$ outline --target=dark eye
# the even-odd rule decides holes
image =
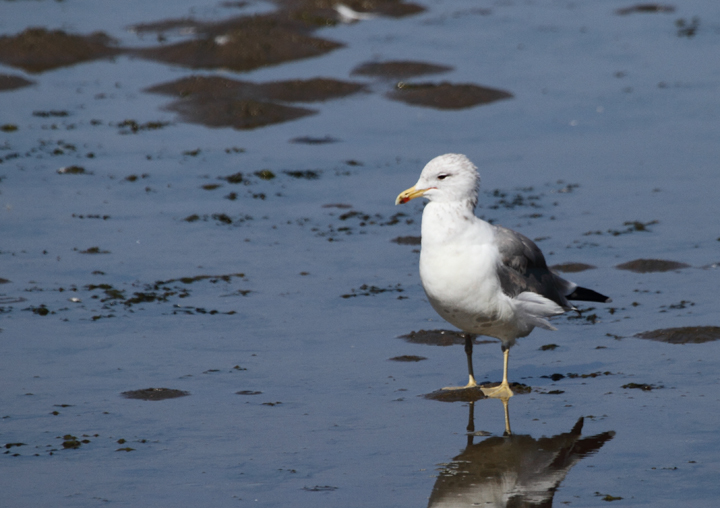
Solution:
[[[449,176],[450,175],[444,174],[440,174],[442,175],[438,175],[437,178],[439,180],[443,180]]]

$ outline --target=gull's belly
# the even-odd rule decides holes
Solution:
[[[420,273],[423,286],[433,308],[447,321],[466,332],[492,336],[501,338],[515,333],[506,329],[513,320],[514,313],[511,301],[502,291],[496,272],[497,254],[491,245],[486,245],[458,248],[451,244],[421,250]]]

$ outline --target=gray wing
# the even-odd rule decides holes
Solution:
[[[499,226],[495,226],[495,240],[501,256],[502,264],[499,271],[499,276],[503,292],[509,296],[514,297],[525,291],[537,293],[553,301],[565,309],[570,309],[574,308],[565,297],[575,289],[575,284],[562,278],[548,268],[544,256],[535,243],[525,236],[512,230]]]

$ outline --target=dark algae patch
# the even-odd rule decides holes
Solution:
[[[138,49],[134,53],[140,57],[195,69],[227,69],[235,71],[246,71],[262,67],[321,55],[343,46],[343,44],[309,35],[316,27],[290,19],[289,12],[280,10],[269,14],[238,17],[214,23],[204,23],[186,19],[185,24],[194,29],[199,36],[195,39],[161,46]],[[139,31],[158,31],[159,26],[146,25],[134,27]]]
[[[9,449],[14,447],[27,446],[26,443],[16,442],[14,443],[7,443],[4,445],[3,446],[4,448]]]
[[[582,374],[574,373],[567,373],[567,376],[560,373],[555,373],[551,375],[543,375],[539,377],[546,379],[550,379],[555,382],[566,378],[571,379],[581,379],[596,378],[602,376],[614,375],[609,371],[602,372],[595,372]]]
[[[596,268],[595,266],[583,263],[567,262],[569,263],[565,263],[553,265],[550,268],[556,271],[567,273],[576,273]]]
[[[158,130],[171,124],[169,122],[153,121],[141,124],[134,120],[130,119],[127,119],[117,124],[121,134],[135,134],[141,131]]]
[[[338,487],[330,486],[324,485],[326,486],[315,485],[317,486],[309,487],[306,486],[301,489],[310,492],[329,492],[334,491],[338,489]]]
[[[720,340],[720,327],[714,326],[695,326],[693,327],[684,327],[661,329],[635,334],[634,337],[639,338],[652,340],[674,344],[696,344],[710,342]]]
[[[420,330],[414,331],[398,337],[414,344],[421,344],[438,346],[465,345],[465,334],[461,332],[449,330]],[[494,343],[494,340],[486,340],[478,341],[476,337],[472,339],[474,344]]]
[[[417,362],[422,361],[428,359],[425,357],[413,355],[401,355],[403,356],[399,356],[393,357],[389,359],[390,361],[403,362]]]
[[[214,275],[204,274],[148,283],[138,282],[123,284],[118,287],[107,283],[85,285],[80,288],[58,288],[58,292],[71,291],[83,302],[82,308],[94,312],[90,319],[94,321],[104,318],[111,318],[119,315],[128,316],[138,311],[147,309],[151,305],[160,306],[161,312],[168,314],[183,314],[234,315],[236,310],[222,311],[191,306],[180,306],[178,301],[190,297],[194,289],[191,285],[204,283],[206,288],[217,285],[222,286],[217,289],[226,292],[228,285],[236,279],[246,280],[243,273],[232,273],[230,274]],[[56,314],[55,310],[48,309],[45,305],[25,309],[42,316]],[[232,293],[217,296],[247,296],[251,290],[234,288]],[[67,307],[57,311],[69,311]]]
[[[421,245],[421,236],[403,236],[401,237],[397,237],[391,240],[394,243],[401,245],[412,245],[417,246]]]
[[[80,448],[82,443],[75,436],[71,435],[64,435],[63,438],[62,448],[67,449],[75,449]]]
[[[229,282],[234,278],[245,278],[245,273],[232,273],[234,274],[216,275],[199,275],[191,277],[183,277],[175,279],[171,279],[164,281],[159,281],[155,283],[159,285],[169,284],[175,282],[181,282],[185,284],[191,284],[199,281],[208,280],[212,283],[216,283],[220,281]]]
[[[352,289],[350,293],[341,295],[342,298],[346,299],[359,296],[370,296],[379,294],[387,292],[402,292],[405,290],[400,287],[400,283],[394,286],[390,286],[386,288],[382,288],[372,285],[363,284],[357,289]]]
[[[629,383],[621,386],[624,389],[639,389],[643,391],[650,391],[656,389],[663,388],[663,386],[658,386],[650,384],[640,383]]]
[[[628,7],[618,9],[615,11],[617,15],[627,15],[637,13],[671,13],[675,11],[675,7],[671,5],[651,3],[641,3],[643,4],[638,4]]]
[[[119,54],[121,50],[113,46],[115,41],[102,32],[96,32],[86,36],[69,34],[60,30],[49,31],[44,28],[28,28],[17,35],[0,37],[0,62],[33,73],[38,73],[87,61],[113,56]]]
[[[680,262],[655,259],[638,259],[615,266],[619,269],[631,271],[638,273],[665,272],[691,267],[690,265]]]
[[[430,83],[422,83],[416,84],[400,82],[395,89],[387,94],[388,98],[412,105],[429,107],[437,109],[444,109],[453,110],[470,108],[479,105],[513,97],[509,92],[470,84],[455,84],[444,82],[438,84]]]
[[[18,89],[26,87],[32,85],[34,82],[31,81],[19,76],[10,75],[6,74],[0,74],[0,91],[9,91]]]
[[[172,82],[164,83],[148,88],[146,92],[157,93],[178,97],[178,100],[168,105],[166,109],[180,114],[181,118],[190,123],[197,123],[212,127],[233,127],[237,129],[250,129],[292,120],[316,113],[314,110],[281,104],[277,102],[317,102],[346,96],[361,91],[365,85],[325,78],[317,78],[305,80],[291,80],[260,83],[233,80],[228,78],[209,76],[192,76]]]
[[[348,82],[325,78],[315,78],[306,80],[292,80],[271,82],[267,83],[254,85],[259,93],[266,98],[271,100],[291,102],[317,102],[331,99],[344,97],[358,92],[363,90],[365,86],[361,84]]]
[[[149,388],[123,392],[121,394],[124,398],[141,400],[156,401],[181,397],[190,395],[190,393],[185,391],[175,389],[163,388]]]
[[[320,178],[321,171],[311,170],[286,170],[282,172],[293,178],[299,179],[312,180],[316,180]]]
[[[57,170],[58,174],[92,174],[83,167],[75,165],[63,167]]]
[[[170,31],[183,31],[194,34],[191,40],[126,51],[139,57],[195,69],[225,69],[235,71],[246,71],[290,61],[319,56],[339,48],[344,44],[312,35],[317,29],[335,25],[338,20],[334,2],[326,0],[277,0],[277,11],[249,16],[239,16],[215,22],[205,22],[192,19],[169,20],[133,26],[133,30],[139,33],[153,32],[160,34]],[[232,80],[220,77],[195,76],[152,87],[147,91],[172,95],[181,99],[170,104],[165,109],[179,113],[184,121],[214,127],[232,127],[238,129],[250,129],[297,119],[316,113],[312,110],[289,106],[277,102],[316,102],[346,96],[364,89],[365,85],[324,78],[282,81],[260,84]],[[421,6],[396,0],[352,0],[344,3],[352,9],[365,13],[371,12],[393,17],[411,15],[425,10]]]
[[[295,30],[291,27],[279,25],[271,19],[256,19],[244,20],[229,33],[214,37],[208,37],[197,40],[182,42],[171,45],[138,50],[134,53],[144,58],[195,69],[220,69],[225,68],[235,71],[247,71],[274,64],[322,55],[343,46],[340,43],[306,35]]]
[[[300,136],[290,140],[291,143],[301,144],[316,145],[334,143],[340,141],[337,139],[329,136],[319,137],[304,136]]]
[[[95,246],[96,247],[91,247],[85,250],[80,251],[81,254],[109,254],[110,252],[111,251],[103,250],[99,247]]]
[[[356,75],[394,79],[403,79],[423,75],[445,73],[454,69],[449,66],[413,61],[388,61],[386,62],[366,62],[354,68],[351,72],[352,75]]]
[[[243,99],[231,99],[219,100],[212,97],[203,96],[189,100],[174,101],[164,109],[178,113],[183,121],[216,128],[231,127],[240,130],[248,130],[298,119],[318,113],[313,110],[277,104],[271,102]]]
[[[618,496],[614,496],[610,494],[606,494],[604,495],[599,492],[596,492],[594,496],[601,497],[603,501],[611,502],[614,501],[618,501],[623,499],[623,497]]]
[[[482,391],[482,390],[479,386],[477,387],[456,389],[450,390],[438,390],[428,394],[423,395],[423,398],[443,402],[473,402],[487,398]]]
[[[327,78],[316,78],[304,80],[299,79],[261,83],[233,80],[228,78],[211,76],[191,76],[173,82],[165,83],[148,88],[147,92],[163,94],[186,99],[195,96],[212,96],[217,98],[221,97],[289,102],[315,102],[338,98],[356,93],[366,88],[362,84],[336,80]]]
[[[658,220],[653,220],[648,222],[634,221],[626,221],[622,224],[626,229],[609,229],[605,232],[614,236],[618,236],[638,232],[650,232],[649,226],[658,224]],[[596,230],[598,231],[589,231],[583,234],[584,236],[599,235],[604,235],[602,231]]]

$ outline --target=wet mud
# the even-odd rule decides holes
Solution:
[[[393,357],[389,359],[390,361],[403,362],[417,362],[422,361],[428,359],[425,357],[414,355],[401,355],[403,356],[399,356]]]
[[[251,129],[297,119],[318,113],[314,110],[280,104],[276,102],[317,102],[346,96],[364,90],[364,85],[336,80],[319,78],[304,80],[294,80],[263,83],[254,83],[210,76],[193,76],[172,82],[156,85],[147,89],[147,92],[174,96],[180,99],[168,105],[165,109],[179,113],[184,121],[215,127],[232,127],[238,129]]]
[[[393,243],[397,243],[399,245],[410,245],[417,246],[421,245],[421,236],[400,236],[402,237],[397,237],[391,240]]]
[[[415,106],[421,106],[445,110],[456,110],[469,108],[484,104],[488,104],[500,100],[512,98],[512,94],[506,91],[484,87],[472,84],[455,84],[444,82],[438,84],[432,83],[410,83],[400,82],[393,91],[387,93],[386,96],[391,99]]]
[[[623,263],[616,266],[617,269],[625,270],[640,273],[665,272],[678,270],[690,267],[688,264],[676,261],[653,259],[638,259]]]
[[[187,101],[178,101],[170,104],[164,109],[178,113],[183,121],[215,128],[228,127],[243,130],[253,129],[298,119],[318,113],[314,110],[282,105],[264,101],[248,100],[217,100],[213,98],[197,98]]]
[[[658,386],[650,384],[642,383],[629,383],[621,386],[624,389],[638,389],[644,391],[651,391],[657,389],[664,388],[662,385]]]
[[[329,136],[319,137],[301,136],[290,139],[290,143],[300,144],[315,145],[319,145],[339,142],[341,140]]]
[[[351,75],[374,77],[386,79],[405,79],[413,77],[431,74],[439,74],[451,71],[453,68],[449,66],[413,61],[388,61],[386,62],[366,62],[356,67],[351,71]]]
[[[31,73],[39,73],[58,68],[98,59],[110,57],[120,54],[121,50],[113,45],[117,42],[104,33],[98,32],[88,35],[79,35],[69,34],[61,30],[50,31],[43,28],[29,28],[14,36],[0,36],[0,62],[10,66],[19,68]]]
[[[439,330],[416,330],[398,337],[412,344],[420,344],[438,346],[465,345],[465,334],[462,332],[438,329]],[[498,343],[494,340],[479,340],[474,336],[472,344]]]
[[[211,96],[216,98],[227,97],[231,99],[244,99],[265,100],[287,102],[316,102],[343,97],[359,92],[365,88],[364,84],[348,82],[325,78],[317,78],[305,80],[292,80],[263,83],[255,83],[219,77],[192,76],[174,82],[157,85],[145,90],[149,92],[175,96],[187,99],[196,96]]]
[[[481,386],[468,388],[450,389],[442,389],[423,395],[425,399],[441,402],[446,402],[450,403],[459,402],[473,402],[489,398],[483,393],[482,388],[492,388],[500,385],[499,381],[489,383],[481,383]],[[532,387],[521,383],[511,382],[510,388],[514,395],[528,394],[532,392]]]
[[[277,11],[261,15],[238,17],[213,23],[205,23],[189,19],[171,20],[137,25],[132,28],[139,33],[153,32],[158,33],[180,29],[196,34],[196,39],[161,46],[138,49],[131,52],[136,56],[195,69],[229,69],[235,71],[248,71],[257,68],[305,58],[316,57],[342,47],[341,43],[311,35],[317,29],[337,24],[340,16],[334,8],[336,3],[325,0],[282,0],[276,2]],[[400,1],[385,0],[353,1],[345,3],[352,9],[364,13],[375,13],[393,17],[400,17],[419,13],[425,9],[421,6]]]
[[[4,74],[0,74],[0,92],[5,91],[9,91],[18,89],[26,87],[34,84],[34,82],[19,76]]]
[[[571,262],[566,263],[556,264],[549,267],[552,269],[560,272],[567,273],[577,273],[597,268],[595,266],[583,263]]]
[[[91,172],[87,171],[84,167],[75,165],[67,166],[58,169],[57,172],[59,174],[71,174],[75,175],[82,174],[92,174]]]
[[[167,46],[143,49],[134,51],[135,55],[145,58],[195,69],[228,69],[238,72],[248,71],[261,67],[304,58],[316,57],[341,47],[340,43],[305,35],[287,27],[279,26],[272,21],[264,23],[258,20],[243,22],[231,32],[209,39],[183,42]]]
[[[619,15],[627,15],[637,13],[672,13],[676,11],[675,6],[666,4],[647,3],[643,3],[627,7],[618,9],[614,12]]]
[[[716,326],[695,326],[691,327],[682,327],[661,329],[639,333],[634,335],[634,337],[673,344],[697,344],[711,342],[720,340],[720,327]]]
[[[148,388],[144,389],[122,392],[122,397],[129,399],[145,400],[150,401],[157,401],[181,397],[190,396],[189,392],[176,389],[162,388]]]
[[[427,399],[442,402],[448,402],[452,403],[457,402],[473,402],[487,398],[480,387],[478,387],[447,390],[438,390],[422,396]]]

